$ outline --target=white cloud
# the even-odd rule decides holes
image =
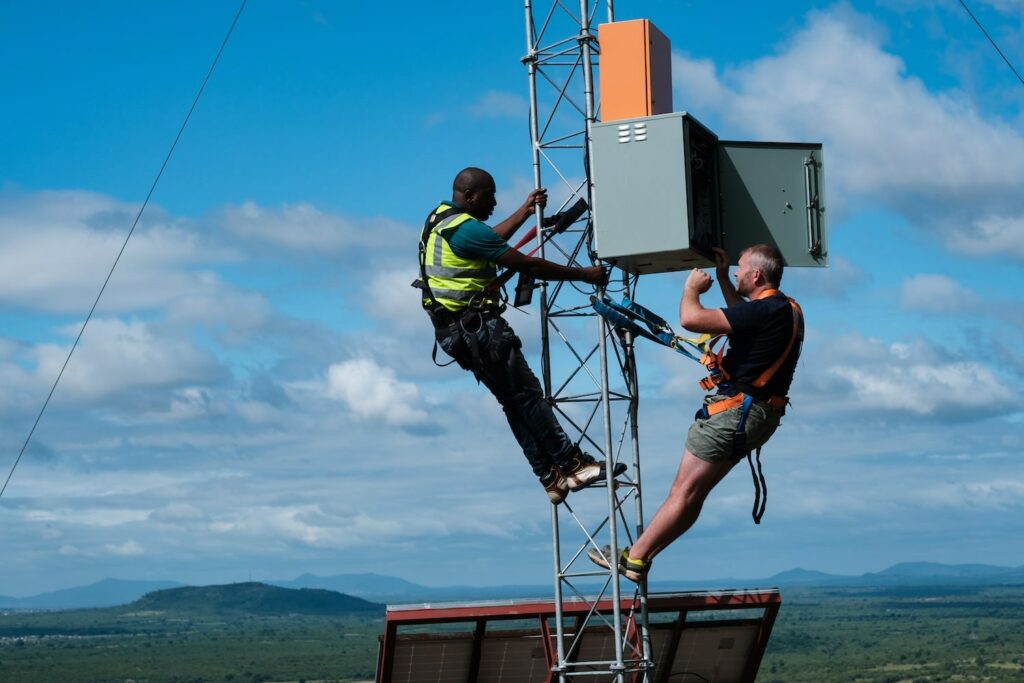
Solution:
[[[586,195],[586,190],[581,179],[570,175],[564,180],[554,173],[550,173],[542,180],[548,192],[548,201],[545,210],[545,217],[555,213],[564,205],[570,206],[575,203],[580,195]],[[520,207],[526,198],[534,189],[533,181],[523,176],[516,176],[504,184],[499,183],[495,213],[492,219],[493,224],[503,220],[514,211]],[[530,228],[534,227],[534,220],[531,216],[519,231],[509,242],[514,245]],[[537,245],[535,241],[527,244],[523,249],[528,251]]]
[[[849,407],[875,412],[885,411],[921,416],[981,416],[1011,412],[1017,396],[990,367],[974,360],[963,360],[947,357],[920,341],[912,344],[898,343],[885,346],[876,341],[868,341],[855,365],[850,357],[833,364],[825,370],[826,375],[845,381],[848,395],[834,399],[837,406],[847,403]]]
[[[96,466],[97,461],[110,461],[98,454],[124,449],[134,454],[150,444],[144,440],[140,443],[133,440],[114,443],[82,443],[76,439],[74,454],[84,453],[81,459],[90,464],[89,476],[82,476],[80,469],[45,467],[33,469],[31,462],[23,463],[17,474],[20,490],[40,501],[38,505],[27,512],[25,518],[34,521],[58,521],[95,526],[114,526],[128,522],[144,520],[153,512],[154,493],[169,494],[201,484],[226,481],[225,487],[233,486],[242,475],[238,472],[205,469],[201,472],[191,467],[180,470],[153,467],[142,471],[118,467],[110,469]],[[95,498],[143,501],[138,505],[123,505],[122,509],[114,510],[94,507]],[[78,509],[53,504],[54,501],[82,501],[82,507]],[[176,431],[174,435],[178,444],[192,441],[192,435]],[[203,444],[207,451],[215,450]]]
[[[198,520],[204,517],[203,512],[195,506],[187,503],[170,503],[161,508],[152,511],[149,516],[150,519],[160,522],[169,523],[175,523]]]
[[[946,314],[965,311],[980,304],[980,300],[972,291],[962,286],[949,276],[929,274],[920,274],[903,280],[900,292],[900,306],[907,310],[919,310],[933,313]]]
[[[733,96],[722,82],[717,72],[717,67],[711,59],[694,59],[676,51],[672,60],[672,76],[675,88],[673,95],[677,103],[682,102],[685,106],[676,105],[676,109],[688,111],[695,114],[700,118],[699,113],[702,109],[709,108],[720,109]]]
[[[244,240],[252,240],[300,252],[339,251],[352,246],[394,246],[399,234],[405,238],[408,228],[388,219],[365,220],[357,222],[318,209],[309,203],[287,204],[276,210],[262,207],[251,201],[246,201],[241,205],[223,209],[220,219],[226,229]]]
[[[526,99],[519,95],[511,92],[490,90],[469,105],[468,110],[473,116],[493,118],[510,118],[521,119],[528,113],[529,105]]]
[[[442,530],[440,523],[420,519],[407,525],[400,523],[396,520],[376,520],[364,514],[326,512],[318,505],[312,505],[252,508],[226,517],[211,524],[211,530],[219,534],[236,534],[245,536],[278,539],[318,547],[349,547],[368,542],[378,542],[395,537]]]
[[[988,5],[1000,12],[1006,14],[1013,14],[1015,13],[1024,15],[1024,1],[1020,0],[982,0],[982,4]]]
[[[682,102],[692,102],[697,112],[710,108],[730,126],[724,137],[748,136],[764,140],[818,140],[824,142],[828,180],[827,197],[833,211],[853,193],[880,199],[912,216],[921,226],[953,231],[974,220],[974,228],[989,246],[978,246],[976,253],[994,253],[995,243],[1006,244],[1019,234],[1024,204],[1019,188],[1024,181],[1024,136],[1015,128],[976,109],[965,94],[956,91],[932,92],[917,78],[907,74],[903,59],[883,50],[862,16],[854,14],[811,12],[807,26],[791,38],[778,53],[717,73],[714,64],[675,53],[673,63],[675,87]],[[1014,241],[1012,255],[1019,256],[1020,240]]]
[[[384,270],[374,274],[364,290],[364,299],[367,311],[374,317],[387,323],[389,329],[405,331],[430,327],[427,317],[422,308],[420,291],[410,286],[411,282],[419,276],[416,266],[412,265],[400,269]]]
[[[247,201],[240,206],[226,208],[223,213],[223,221],[228,230],[246,239],[257,239],[293,249],[336,249],[357,240],[359,236],[356,227],[342,218],[326,214],[307,203],[287,205],[276,211],[261,207],[251,201]]]
[[[220,291],[194,292],[184,296],[180,296],[169,302],[166,310],[168,325],[175,327],[183,327],[199,325],[221,332],[220,337],[228,343],[237,344],[244,342],[252,331],[262,328],[272,319],[274,313],[271,305],[262,294],[255,292],[241,292],[220,287]]]
[[[785,270],[783,286],[785,290],[791,287],[795,291],[803,292],[812,296],[825,296],[840,299],[846,299],[873,279],[861,266],[841,256],[830,256],[828,268],[793,268]]]
[[[391,368],[381,366],[368,357],[335,363],[328,368],[326,392],[328,396],[342,402],[359,418],[365,420],[383,419],[387,424],[398,426],[410,426],[426,422],[428,413],[418,406],[423,405],[423,399],[416,385],[398,380]]]
[[[521,206],[525,199],[534,188],[533,181],[521,176],[516,176],[510,182],[499,184],[496,199],[497,203],[492,221],[495,225]],[[533,219],[528,219],[523,230],[528,230],[533,224]],[[516,235],[510,242],[514,244],[521,235]]]
[[[116,544],[105,544],[104,549],[111,554],[119,556],[134,556],[143,555],[145,551],[142,546],[133,540],[129,540],[122,543]]]
[[[213,398],[211,392],[201,387],[185,387],[174,392],[167,411],[159,416],[163,419],[172,420],[184,420],[193,419],[208,414],[213,406]]]
[[[76,191],[50,192],[29,194],[1,193],[0,203],[0,302],[50,312],[83,314],[88,311],[123,244],[137,209],[102,195]],[[196,266],[214,259],[235,259],[237,255],[201,242],[184,224],[161,217],[159,210],[151,207],[151,214],[140,224],[124,252],[104,294],[101,311],[145,310],[159,307],[179,298],[202,294],[220,296],[227,289],[213,272]]]
[[[89,527],[116,527],[133,522],[144,521],[148,516],[150,511],[141,509],[84,507],[64,507],[47,510],[30,510],[25,513],[25,519],[30,521],[45,522],[59,522],[69,525]]]
[[[209,353],[199,348],[181,332],[162,329],[138,320],[126,322],[116,319],[94,319],[90,323],[61,380],[60,389],[62,397],[94,399],[141,387],[168,387],[179,384],[218,381],[224,377],[224,371]],[[48,384],[55,379],[67,356],[69,345],[41,344],[33,350],[37,365],[33,382]],[[63,330],[68,336],[77,335],[79,327],[73,326]]]
[[[938,483],[928,487],[912,497],[921,503],[934,507],[946,507],[1000,510],[1010,510],[1019,506],[1024,495],[1024,481],[1017,481],[1009,479],[984,481],[970,480]]]
[[[1024,261],[1024,216],[990,216],[973,221],[967,228],[951,232],[948,236],[947,243],[952,250],[980,256],[1004,256]]]

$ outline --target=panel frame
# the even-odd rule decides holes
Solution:
[[[419,627],[432,624],[466,624],[468,631],[449,633],[447,637],[473,642],[473,648],[481,647],[489,636],[499,638],[520,634],[524,637],[539,637],[549,666],[554,667],[558,659],[553,645],[554,635],[548,621],[556,617],[555,603],[549,599],[530,599],[461,603],[388,606],[385,619],[385,631],[381,638],[380,657],[376,678],[376,683],[391,683],[395,654],[400,641],[437,639],[447,636],[427,633],[399,634],[399,627]],[[730,627],[756,627],[756,635],[747,651],[739,682],[753,683],[765,651],[782,599],[776,588],[675,593],[653,593],[648,596],[648,610],[653,613],[674,613],[678,616],[671,622],[652,624],[651,629],[672,632],[664,655],[675,658],[679,639],[688,631],[699,629],[722,629]],[[579,637],[609,637],[605,628],[583,626],[583,618],[594,606],[586,601],[568,599],[561,606],[562,618],[575,620]],[[759,617],[691,621],[690,615],[708,611],[748,610],[752,608],[764,610]],[[538,630],[486,631],[486,622],[538,619]],[[636,607],[632,600],[622,599],[621,609],[625,612]],[[601,600],[597,607],[607,612],[610,600]],[[639,637],[636,629],[630,629],[631,638]],[[653,680],[665,680],[663,670]]]

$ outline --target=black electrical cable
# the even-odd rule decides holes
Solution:
[[[233,32],[248,0],[242,0],[239,8],[188,111],[166,156],[136,216],[126,237],[62,366],[2,487],[0,491],[0,497],[2,497],[50,402],[67,366],[87,327],[128,243],[134,232],[178,143]]]
[[[999,47],[980,22],[967,6],[963,0],[959,0],[961,5],[992,45],[1003,60],[1022,84],[1024,84],[1024,79]]]

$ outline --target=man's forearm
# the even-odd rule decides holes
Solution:
[[[582,272],[581,268],[566,266],[541,259],[531,257],[529,262],[516,269],[521,272],[526,273],[540,279],[547,280],[560,281],[577,280],[581,278]]]
[[[695,290],[688,288],[684,288],[680,301],[680,310],[679,308],[680,324],[687,329],[691,329],[690,325],[695,323],[699,311],[704,310],[699,298],[699,293]]]
[[[731,333],[731,328],[722,309],[706,309],[699,300],[700,292],[687,286],[683,292],[680,302],[680,323],[686,330],[697,333],[724,334]]]
[[[520,209],[497,225],[492,227],[492,230],[504,240],[509,240],[514,233],[523,225],[533,212]]]
[[[742,301],[742,297],[738,293],[735,287],[729,278],[727,270],[723,278],[722,273],[718,273],[718,280],[723,297],[727,306],[731,306]]]

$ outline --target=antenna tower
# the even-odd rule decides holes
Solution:
[[[620,461],[630,465],[626,474],[605,485],[606,497],[593,490],[571,494],[561,506],[552,506],[556,664],[552,671],[561,683],[579,677],[601,680],[649,680],[653,674],[645,584],[636,589],[628,580],[624,582],[629,594],[623,595],[616,563],[607,571],[588,562],[586,551],[609,544],[613,549],[626,547],[643,531],[643,521],[637,416],[638,392],[632,337],[617,335],[591,307],[590,293],[568,282],[539,283],[543,386],[545,393],[564,425],[577,435],[582,449],[605,461],[609,474]],[[595,189],[589,177],[590,128],[596,120],[594,77],[600,53],[594,21],[603,6],[608,23],[614,20],[613,0],[525,0],[527,54],[521,59],[528,71],[533,182],[538,189],[546,177],[551,197],[567,196],[562,209],[584,198],[592,209],[573,228],[557,238],[544,240],[540,208],[536,217],[540,257],[570,265],[590,265],[594,260],[592,225]],[[636,286],[636,277],[623,273],[621,279],[606,287],[628,298]],[[585,615],[566,624],[564,605],[586,603]],[[615,643],[611,651],[597,646],[600,641]],[[587,638],[599,631],[603,638]]]

